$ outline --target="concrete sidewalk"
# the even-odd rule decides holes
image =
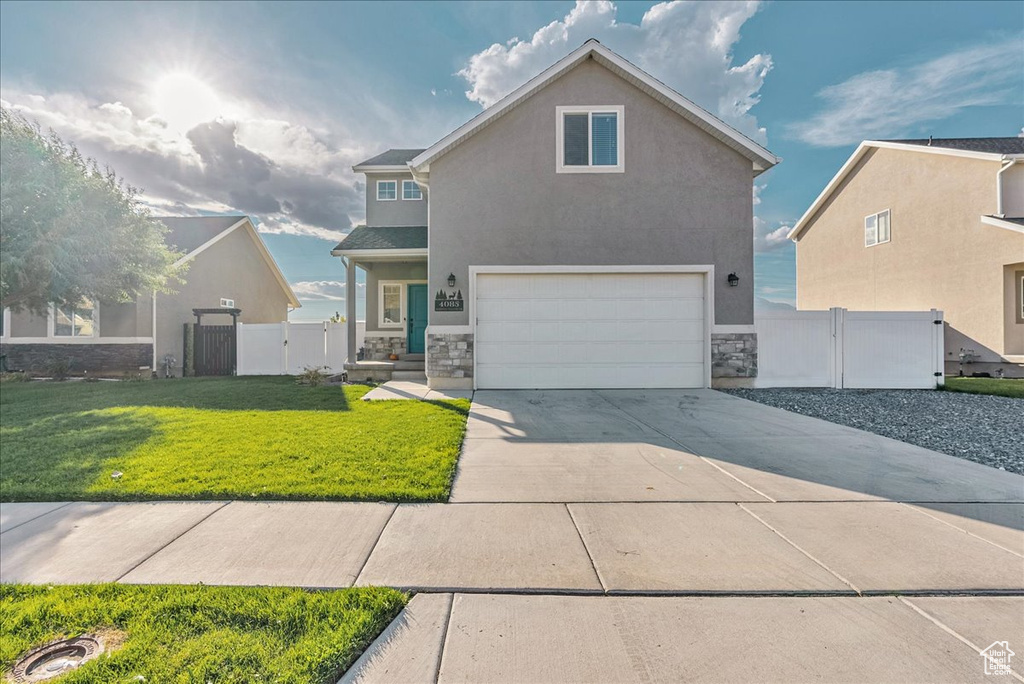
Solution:
[[[419,594],[344,676],[341,683],[430,684],[437,682],[625,683],[632,682],[928,682],[935,684],[991,681],[979,651],[995,641],[1024,644],[1024,597],[956,597],[934,598],[861,597],[760,598],[599,597]]]
[[[0,504],[0,580],[7,582],[71,582],[189,583],[323,587],[385,585],[422,591],[600,594],[779,594],[783,595],[964,592],[977,594],[1024,593],[1024,504],[944,506],[940,511],[896,502],[780,503],[392,504],[309,502]]]

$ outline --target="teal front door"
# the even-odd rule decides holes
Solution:
[[[422,354],[425,350],[425,330],[427,325],[428,309],[427,284],[408,285],[408,308],[407,323],[408,337],[407,341],[408,353],[413,354]]]

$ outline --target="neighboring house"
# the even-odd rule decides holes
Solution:
[[[188,263],[184,283],[174,284],[175,293],[142,297],[132,303],[84,302],[73,309],[51,307],[48,317],[29,313],[5,311],[2,344],[10,368],[44,373],[52,359],[69,359],[74,373],[134,372],[156,370],[163,372],[164,356],[171,355],[173,371],[180,376],[183,359],[183,324],[195,321],[192,308],[217,308],[232,305],[241,310],[240,323],[274,323],[287,320],[288,309],[301,306],[248,217],[242,216],[160,218],[167,228],[166,242],[185,254],[178,263]],[[232,318],[205,316],[204,323],[229,324]]]
[[[780,161],[771,153],[592,39],[427,150],[392,150],[353,167],[367,176],[367,224],[354,229],[332,252],[346,261],[347,292],[355,292],[356,267],[366,270],[367,359],[379,362],[389,354],[425,354],[427,382],[437,388],[703,387],[729,379],[748,384],[756,373],[756,339],[753,329],[753,178]],[[354,324],[354,300],[348,301],[348,320]]]
[[[957,374],[962,349],[978,361],[964,368],[964,373],[1004,371],[1008,375],[1024,375],[1024,137],[875,141],[862,143],[792,230],[789,237],[797,243],[797,304],[799,309],[825,309],[833,307],[872,311],[943,310],[946,323],[945,348],[946,373]]]

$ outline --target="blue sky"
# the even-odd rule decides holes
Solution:
[[[255,217],[271,250],[305,305],[292,318],[321,319],[345,307],[341,266],[328,252],[340,236],[363,219],[363,185],[350,166],[388,147],[425,147],[592,36],[771,149],[785,161],[755,181],[755,290],[760,302],[793,302],[795,249],[783,236],[863,138],[996,136],[1020,134],[1024,122],[1024,14],[1019,3],[771,2],[767,3],[535,2],[497,3],[28,3],[0,2],[0,100],[61,134],[141,188],[156,214],[243,212]]]

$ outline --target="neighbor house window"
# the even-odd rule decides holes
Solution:
[[[53,306],[53,333],[55,337],[94,337],[96,330],[95,322],[96,318],[96,306],[91,300],[83,299],[81,304],[75,307]]]
[[[421,189],[415,181],[409,180],[402,180],[402,200],[422,200],[422,195]]]
[[[401,303],[402,295],[402,287],[401,283],[389,283],[381,282],[380,287],[379,301],[380,313],[379,322],[381,327],[398,327],[402,325]]]
[[[560,173],[586,173],[619,172],[624,171],[623,156],[623,135],[624,127],[622,106],[601,107],[557,107],[557,141],[558,145],[556,171]]]
[[[388,181],[377,181],[377,201],[389,201],[397,199],[397,181],[393,180]]]
[[[889,209],[885,211],[870,215],[865,218],[864,228],[865,232],[865,246],[871,246],[889,242],[891,233],[890,224],[890,214]]]

